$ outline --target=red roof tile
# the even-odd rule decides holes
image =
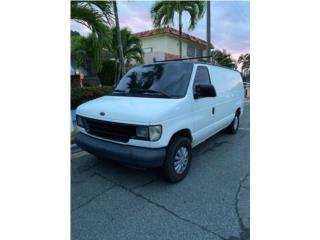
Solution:
[[[159,29],[154,29],[146,31],[140,32],[133,34],[139,37],[146,37],[161,34],[166,33],[171,34],[177,36],[179,36],[179,31],[173,28],[169,27],[165,28]],[[193,36],[186,33],[182,32],[182,38],[186,39],[192,42],[197,43],[201,45],[207,45],[207,42],[199,38]]]

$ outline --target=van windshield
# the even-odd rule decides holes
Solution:
[[[112,95],[136,96],[151,97],[176,98],[181,98],[185,96],[187,91],[193,67],[193,64],[189,63],[181,62],[174,62],[172,63],[163,63],[144,65],[139,66],[135,67],[125,74],[116,87],[113,91]]]

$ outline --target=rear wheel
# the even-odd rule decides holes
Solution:
[[[238,111],[235,115],[234,119],[233,120],[229,126],[227,128],[228,133],[232,134],[236,134],[239,127],[239,114]]]
[[[167,152],[166,159],[162,168],[163,168],[163,172],[166,179],[170,182],[174,183],[182,180],[187,174],[190,167],[192,157],[191,154],[191,142],[188,138],[180,136],[177,136],[171,140],[169,145],[167,149]]]

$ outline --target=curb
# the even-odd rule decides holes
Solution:
[[[71,144],[71,154],[76,153],[82,151],[82,149],[76,144]]]

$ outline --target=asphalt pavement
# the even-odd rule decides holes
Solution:
[[[84,151],[74,153],[71,157],[71,236],[73,240],[150,239],[180,239],[245,240],[250,238],[250,172],[250,114],[249,105],[245,105],[245,112],[240,120],[239,132],[235,135],[229,135],[222,131],[205,142],[193,149],[193,161],[188,176],[182,181],[176,184],[170,184],[163,180],[157,169],[146,170],[127,168],[112,162],[100,160]]]

